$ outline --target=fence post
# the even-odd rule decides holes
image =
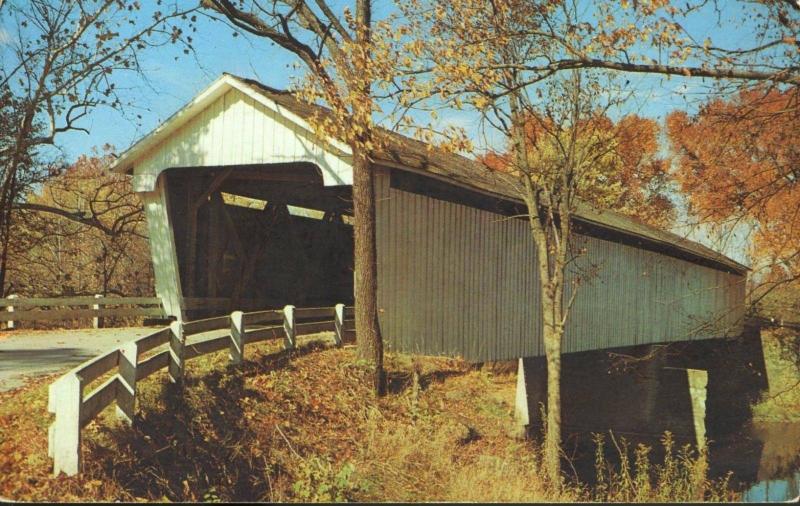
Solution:
[[[286,305],[283,310],[284,316],[284,329],[286,337],[285,349],[290,349],[295,347],[295,318],[294,314],[295,306],[291,305]]]
[[[58,476],[61,471],[70,477],[80,472],[81,464],[81,434],[82,380],[78,375],[68,374],[50,385],[49,390],[48,410],[55,414],[55,421],[49,431],[49,454],[53,459],[54,463],[53,470],[54,476]]]
[[[7,323],[6,328],[9,329],[14,329],[15,327],[15,322],[12,320],[8,320]],[[13,306],[7,306],[7,312],[13,313],[15,310]],[[18,295],[14,294],[15,295],[10,295],[6,298],[11,299],[19,299]],[[12,317],[14,316],[9,316]]]
[[[170,339],[170,352],[169,375],[171,383],[178,383],[182,382],[184,370],[184,330],[182,321],[177,320],[170,323],[171,334]]]
[[[93,310],[98,311],[93,318],[93,328],[97,329],[102,327],[104,323],[103,318],[99,317],[100,304],[95,304],[91,306]],[[102,298],[104,296],[99,294],[95,294],[94,297],[96,299]]]
[[[135,411],[136,387],[138,356],[138,346],[135,340],[122,345],[120,348],[120,358],[118,368],[119,371],[120,385],[117,392],[116,405],[117,417],[129,425],[133,423]]]
[[[242,363],[243,359],[245,340],[245,331],[242,311],[235,311],[230,314],[231,328],[231,340],[229,357],[232,364],[238,365]]]
[[[334,311],[335,321],[335,333],[334,338],[336,346],[341,346],[343,339],[344,312],[345,305],[340,303],[335,305]]]

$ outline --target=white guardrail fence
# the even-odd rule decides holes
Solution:
[[[296,336],[333,331],[336,345],[341,345],[345,332],[352,332],[354,309],[338,303],[335,307],[312,308],[296,308],[290,305],[281,310],[267,310],[244,313],[236,310],[229,315],[187,322],[173,321],[170,326],[122,345],[118,348],[81,364],[52,383],[49,388],[48,410],[56,416],[49,429],[49,456],[53,459],[55,476],[62,472],[68,475],[75,475],[81,471],[81,429],[98,416],[103,409],[115,402],[118,417],[130,425],[134,419],[137,382],[167,367],[170,382],[182,382],[186,361],[213,352],[228,349],[231,364],[242,364],[245,344],[283,337],[285,349],[295,348]],[[115,373],[86,396],[83,391],[85,386],[111,372]],[[208,332],[229,329],[229,334],[192,340],[188,338]],[[167,349],[140,360],[145,353],[167,344]]]
[[[82,319],[87,320],[91,318],[93,328],[103,327],[104,319],[108,317],[154,317],[161,318],[165,316],[159,297],[127,297],[105,296],[99,294],[94,296],[21,298],[17,295],[10,295],[5,298],[0,298],[0,307],[5,307],[6,314],[4,318],[7,329],[13,329],[21,322],[49,321]]]

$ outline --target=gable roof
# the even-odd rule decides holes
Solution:
[[[435,148],[423,142],[382,128],[385,139],[384,147],[372,157],[377,164],[424,174],[450,183],[516,203],[522,203],[514,189],[482,164],[458,154]],[[149,150],[178,129],[229,89],[236,88],[306,129],[312,131],[308,121],[316,113],[327,114],[327,109],[300,101],[291,92],[272,88],[250,79],[224,73],[221,77],[180,110],[122,154],[111,166],[111,170],[130,174],[135,162]],[[703,245],[667,231],[647,225],[615,211],[598,209],[586,204],[581,204],[574,217],[577,221],[640,239],[680,253],[712,263],[741,274],[746,273],[750,268]],[[328,146],[345,154],[350,154],[349,147],[335,139],[327,139]]]

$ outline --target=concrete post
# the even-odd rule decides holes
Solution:
[[[651,345],[647,349],[647,353],[654,358],[649,359],[644,367],[644,380],[650,387],[644,387],[644,398],[642,404],[642,418],[650,423],[655,420],[657,416],[658,400],[658,392],[659,374],[664,366],[663,361],[663,355],[656,354],[655,347]]]
[[[62,472],[69,476],[73,476],[80,472],[81,466],[81,425],[80,421],[82,404],[82,380],[78,375],[70,374],[63,377],[50,385],[48,407],[49,411],[55,414],[55,420],[48,433],[50,446],[48,452],[54,462],[53,472],[56,477]]]
[[[170,323],[171,334],[170,339],[170,350],[169,375],[171,383],[179,383],[183,381],[184,367],[184,336],[183,321],[177,320]]]
[[[523,429],[530,424],[530,420],[528,400],[527,389],[525,376],[524,359],[519,357],[518,362],[518,369],[516,389],[515,412],[515,422],[517,426]]]
[[[284,329],[286,336],[285,349],[291,349],[295,347],[295,318],[294,314],[295,306],[291,305],[286,305],[283,310],[284,314]]]
[[[686,369],[692,409],[695,436],[696,436],[698,450],[701,451],[706,448],[706,430],[705,423],[708,375],[707,371],[695,369]]]
[[[235,311],[230,315],[231,327],[231,340],[229,356],[232,364],[238,365],[242,363],[245,343],[245,332],[242,311]]]
[[[93,328],[97,329],[102,327],[104,322],[103,323],[103,318],[100,317],[98,312],[93,318]],[[98,311],[100,310],[100,304],[95,304],[91,306],[93,310]],[[94,297],[96,299],[102,298],[104,296],[100,294],[95,294]]]
[[[8,319],[6,328],[10,330],[14,329],[15,327],[15,323],[13,320],[9,320]],[[7,306],[7,312],[13,313],[15,311],[14,306]],[[15,295],[10,295],[6,298],[11,299],[19,299],[18,295],[14,294]],[[10,316],[10,318],[12,317],[14,316]]]
[[[121,386],[118,388],[116,401],[117,405],[116,410],[118,418],[129,425],[133,423],[135,411],[136,389],[138,354],[138,346],[134,341],[123,344],[120,348],[119,375]]]
[[[335,305],[334,311],[335,323],[335,333],[334,337],[336,346],[341,346],[343,341],[344,311],[345,305],[340,303]]]

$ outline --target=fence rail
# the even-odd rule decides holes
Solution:
[[[230,311],[232,307],[247,310],[251,310],[271,306],[273,301],[265,299],[237,299],[235,302],[232,298],[218,297],[184,297],[182,303],[183,310],[190,310]]]
[[[81,364],[56,380],[49,388],[48,410],[55,415],[55,420],[49,428],[49,455],[53,460],[53,472],[74,475],[81,471],[81,429],[112,403],[116,403],[118,417],[126,423],[133,424],[136,400],[137,382],[163,369],[168,369],[170,382],[182,382],[186,361],[213,352],[228,349],[231,364],[240,364],[243,360],[245,345],[265,340],[283,338],[285,349],[294,348],[297,335],[333,331],[335,344],[340,345],[346,333],[353,330],[352,308],[339,304],[328,308],[296,308],[290,305],[281,310],[258,311],[247,313],[236,311],[226,316],[187,322],[173,321],[170,326],[124,344],[118,348]],[[112,376],[85,396],[84,387],[113,371]],[[141,360],[142,355],[162,345],[168,345],[168,349]],[[220,336],[203,336],[206,332],[229,330],[227,334]]]
[[[7,314],[6,319],[8,329],[15,329],[16,322],[29,321],[43,321],[66,320],[85,318],[92,318],[94,328],[102,327],[104,317],[166,317],[159,297],[114,297],[98,295],[92,296],[19,298],[13,295],[8,297],[0,299],[0,306],[5,306]],[[135,306],[133,307],[107,307],[109,306]],[[89,306],[84,309],[76,308],[82,306]]]

